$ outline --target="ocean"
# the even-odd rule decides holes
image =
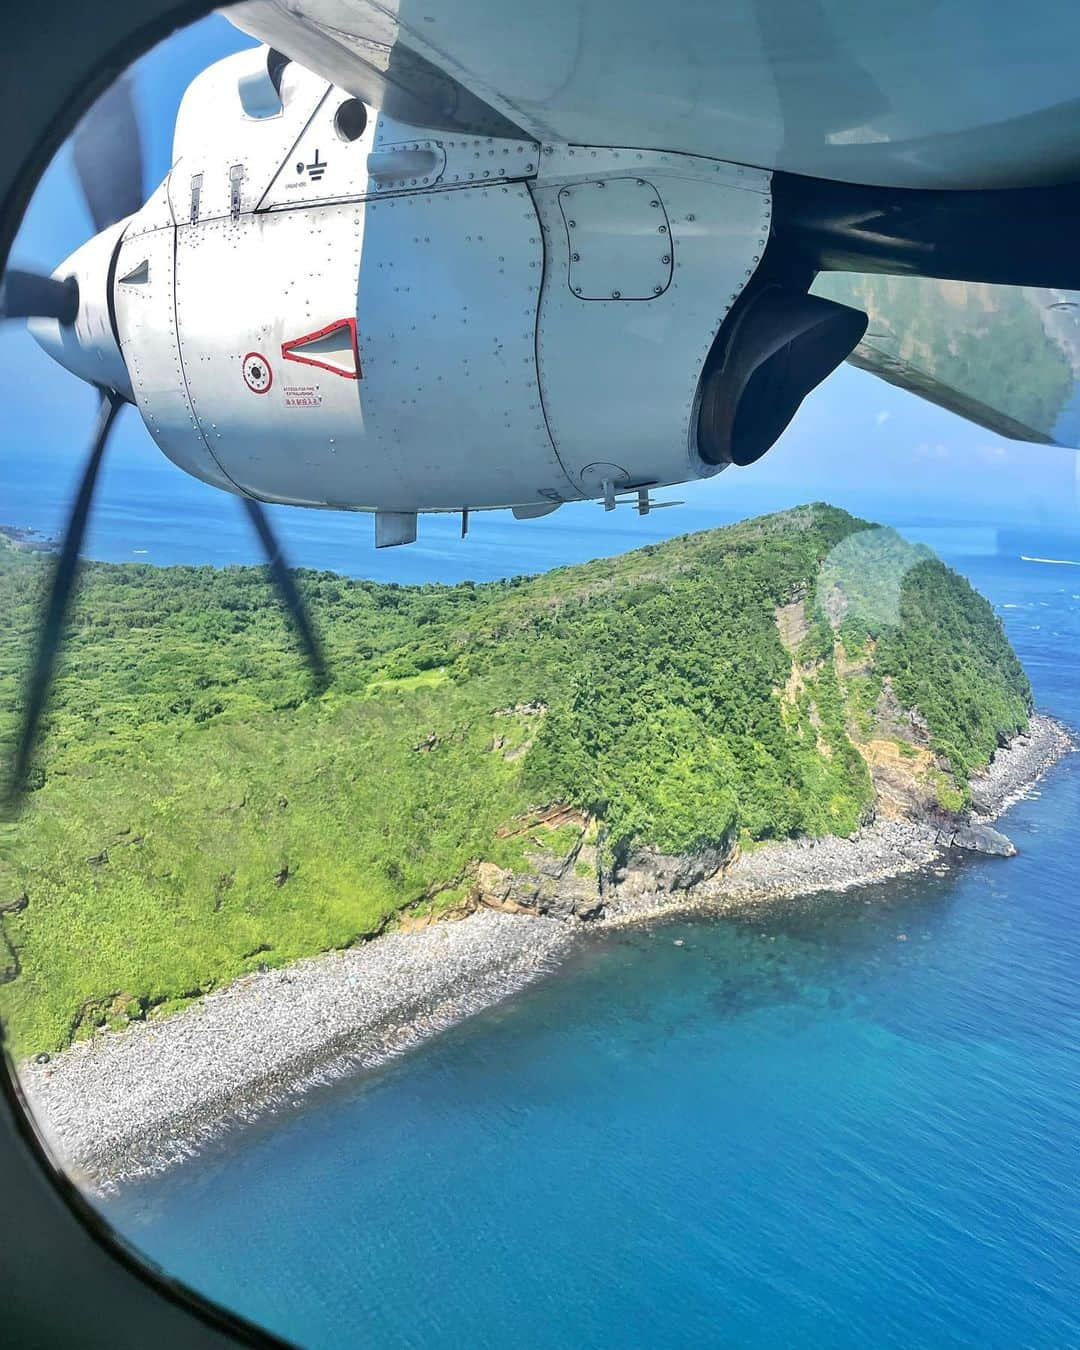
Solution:
[[[1048,1347],[1080,1346],[1080,1213],[1075,1190],[1080,1141],[1080,852],[1080,756],[1070,757],[1002,820],[1021,852],[1012,860],[966,858],[952,867],[736,919],[673,921],[595,938],[554,975],[372,1074],[313,1093],[301,1108],[226,1137],[188,1164],[110,1195],[103,1210],[124,1236],[171,1273],[297,1342],[312,1346],[515,1347]],[[994,602],[1031,677],[1040,707],[1080,727],[1080,574],[1025,556],[1080,561],[1080,540],[1024,527],[888,516],[936,548]],[[721,520],[722,512],[681,511],[608,522],[582,508],[524,528],[502,518],[483,523],[463,576],[528,571]],[[96,557],[225,562],[254,558],[232,502],[207,495],[225,516],[185,520],[174,498],[167,530],[139,502],[137,480],[128,513],[104,504],[90,546]],[[426,530],[421,549],[374,556],[365,519],[283,514],[296,561],[401,580],[455,579],[462,555],[449,520]],[[55,528],[55,499],[26,485],[10,523]]]
[[[729,470],[708,481],[660,491],[659,500],[683,503],[639,517],[629,505],[608,513],[597,503],[573,503],[538,521],[515,521],[509,511],[472,513],[467,540],[461,538],[459,515],[422,515],[418,541],[408,547],[374,550],[372,517],[368,514],[274,506],[267,508],[291,564],[404,584],[491,580],[616,554],[681,533],[713,527],[820,498],[868,519],[894,525],[949,556],[1017,556],[1021,553],[1080,559],[1080,487],[1039,481],[1039,491],[1010,509],[1008,527],[986,520],[986,504],[937,491],[924,480],[899,475],[886,488],[863,485],[861,474],[836,475],[829,461],[811,455],[804,475]],[[100,561],[217,566],[258,563],[264,560],[238,500],[183,473],[168,462],[139,430],[130,411],[103,466],[83,553]],[[80,469],[78,454],[40,456],[0,455],[0,524],[29,527],[47,536],[61,533]]]

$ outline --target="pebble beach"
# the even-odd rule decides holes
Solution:
[[[745,851],[716,876],[687,893],[647,896],[607,906],[603,917],[589,922],[504,912],[482,907],[463,919],[387,934],[357,946],[242,978],[174,1015],[80,1041],[47,1062],[20,1065],[20,1084],[57,1160],[86,1188],[102,1190],[190,1157],[221,1132],[295,1105],[312,1087],[374,1067],[550,972],[583,935],[630,922],[647,922],[690,909],[718,912],[870,883],[938,862],[950,851],[937,826],[922,822],[878,821],[848,838],[784,841]],[[999,751],[986,774],[972,785],[973,822],[989,822],[1074,747],[1065,728],[1036,713],[1027,732]]]

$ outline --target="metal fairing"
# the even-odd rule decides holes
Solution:
[[[395,513],[550,505],[588,495],[610,502],[619,486],[677,483],[718,472],[696,449],[696,407],[703,366],[726,316],[760,263],[771,228],[771,176],[767,172],[679,153],[557,144],[409,127],[386,113],[338,116],[353,96],[289,62],[272,81],[265,50],[225,59],[199,77],[184,98],[174,140],[178,159],[168,178],[126,228],[115,269],[116,324],[135,399],[155,440],[173,461],[207,482],[259,498],[307,506]],[[107,365],[108,343],[84,343],[89,357]]]
[[[231,149],[217,167],[242,165],[226,212],[221,182],[208,199],[205,168],[193,188],[191,167],[210,163],[190,136],[207,130],[189,115],[176,138],[188,150],[166,185],[176,227],[141,235],[133,228],[121,252],[118,319],[139,405],[156,440],[177,463],[206,480],[264,499],[308,506],[404,512],[556,503],[630,484],[676,483],[718,471],[697,453],[693,428],[701,372],[721,324],[761,259],[771,224],[770,174],[691,156],[631,149],[549,146],[500,138],[433,135],[380,114],[351,142],[337,138],[335,117],[347,94],[330,87],[288,145],[280,133],[239,159]],[[225,62],[240,143],[285,125],[291,100],[318,92],[302,75],[282,86],[283,114],[245,121],[237,112],[236,81],[258,76],[233,58]],[[211,80],[211,101],[225,107],[222,82]],[[175,234],[175,277],[168,268],[167,243]],[[266,183],[255,210],[247,209],[257,181]],[[147,317],[150,304],[161,305],[156,332]],[[165,203],[158,195],[150,216],[161,221]]]
[[[334,124],[340,105],[350,97],[342,89],[331,89],[290,149],[257,207],[261,210],[285,209],[312,202],[379,197],[399,192],[516,180],[536,174],[539,148],[534,142],[490,137],[469,137],[433,132],[404,124],[382,112],[370,117],[366,129],[354,142],[343,141]]]
[[[174,287],[174,231],[170,228],[138,233],[127,232],[118,253],[116,272],[120,278],[147,264],[147,280],[139,284],[116,284],[114,295],[120,341],[136,404],[150,433],[161,451],[183,470],[219,488],[237,491],[209,451],[189,402],[176,331]]]
[[[524,139],[439,134],[438,143],[445,153],[446,161],[441,180],[443,186],[469,185],[531,177],[537,172],[540,148],[535,141]],[[381,114],[376,125],[375,150],[382,153],[404,146],[415,138],[416,129]],[[382,191],[387,185],[379,184]]]
[[[697,453],[696,409],[702,370],[724,320],[760,262],[772,227],[770,173],[673,152],[552,144],[407,126],[385,113],[362,115],[353,96],[289,62],[272,77],[266,51],[238,53],[204,72],[186,93],[177,122],[175,167],[139,213],[116,228],[118,251],[103,232],[68,261],[85,280],[74,348],[55,324],[41,339],[72,369],[127,393],[126,382],[156,442],[174,462],[207,482],[261,499],[315,507],[397,513],[552,505],[584,496],[612,501],[619,486],[675,483],[716,473],[720,460]],[[107,273],[116,313],[93,299]]]
[[[528,190],[517,183],[259,213],[182,225],[177,229],[176,278],[179,347],[193,411],[215,460],[238,487],[261,498],[312,506],[409,511],[493,506],[575,494],[547,435],[535,368],[535,328],[544,259],[539,228]],[[355,314],[362,375],[358,380],[280,359],[282,346],[351,314]],[[257,391],[246,381],[244,361],[254,353],[270,364],[273,382]]]
[[[542,175],[532,190],[544,232],[546,266],[538,332],[538,367],[548,424],[561,460],[584,495],[598,496],[606,480],[614,486],[676,483],[718,472],[696,452],[694,414],[702,369],[722,322],[755,270],[769,235],[771,212],[769,174],[680,155],[568,147],[544,155]],[[589,250],[609,250],[609,260],[593,264],[612,285],[603,301],[574,293],[579,267],[573,244],[576,193],[588,200],[591,223]],[[649,271],[653,293],[640,299],[643,255],[624,241],[641,237],[640,185],[650,186]],[[600,229],[597,205],[601,197],[610,205],[605,231]],[[596,188],[610,174],[620,190]],[[666,268],[671,267],[671,282],[663,285]]]
[[[255,210],[295,143],[330,89],[328,82],[292,62],[286,66],[281,79],[281,110],[277,115],[255,118],[245,115],[238,87],[241,80],[265,69],[265,49],[251,49],[220,60],[199,75],[186,90],[179,109],[173,143],[173,168],[169,178],[170,203],[176,223],[231,217]]]
[[[360,137],[351,142],[342,141],[335,129],[334,120],[341,103],[349,96],[340,90],[331,89],[301,130],[296,140],[283,155],[281,163],[258,204],[260,210],[289,208],[307,203],[361,197],[366,194],[368,178],[366,160],[373,146],[376,117],[372,116]]]

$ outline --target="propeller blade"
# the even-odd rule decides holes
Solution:
[[[73,159],[81,188],[97,232],[141,209],[145,199],[142,144],[130,82],[127,77],[120,77],[99,99],[82,120],[73,137]]]
[[[266,556],[268,565],[282,604],[291,619],[302,646],[313,677],[319,689],[324,688],[328,681],[328,673],[320,642],[315,632],[305,605],[269,520],[260,502],[245,496],[242,500],[250,521],[258,536]]]
[[[103,454],[113,422],[123,402],[119,397],[111,394],[102,396],[92,442],[80,485],[66,528],[61,549],[56,561],[45,613],[26,690],[24,711],[4,799],[5,814],[14,814],[20,805],[41,719],[49,697],[66,618],[75,586],[79,556]]]
[[[0,282],[0,319],[41,317],[55,319],[66,326],[74,323],[79,307],[79,286],[74,276],[61,280],[40,274],[8,268]]]

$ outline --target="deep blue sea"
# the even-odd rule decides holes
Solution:
[[[106,1214],[135,1245],[188,1282],[304,1345],[376,1347],[980,1347],[1080,1347],[1080,1213],[1076,1185],[1080,1144],[1080,756],[1071,757],[1003,822],[1021,850],[1015,860],[966,860],[951,868],[735,920],[674,922],[596,939],[551,979],[447,1032],[377,1073],[313,1094],[301,1109],[229,1137],[189,1164],[109,1198]],[[940,520],[915,522],[909,533],[932,544],[994,601],[1031,676],[1041,706],[1080,726],[1080,567],[1020,561],[1022,554],[1080,560],[1080,538]],[[667,533],[715,522],[689,512],[614,524],[600,549],[582,512],[530,529],[493,521],[465,566],[446,521],[415,553],[375,557],[366,545],[368,522],[316,516],[293,540],[297,561],[411,581],[516,572],[633,546],[642,526]],[[164,527],[137,504],[101,515],[91,549],[97,556],[230,561],[251,548],[230,516]],[[48,494],[26,490],[15,522],[50,528]],[[363,528],[365,545],[349,555],[345,529]]]

